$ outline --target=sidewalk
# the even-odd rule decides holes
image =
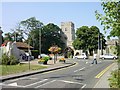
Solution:
[[[66,60],[66,63],[62,62],[58,62],[60,61],[58,59],[54,65],[54,60],[49,60],[47,65],[43,65],[43,66],[47,66],[47,68],[34,71],[25,72],[16,74],[9,75],[0,77],[0,81],[2,82],[8,80],[22,77],[35,74],[42,73],[50,71],[59,69],[71,66],[77,64],[71,60]],[[33,64],[39,65],[41,64],[38,64],[38,60],[37,59],[29,62],[31,63],[29,64]],[[26,62],[21,62],[24,63],[28,63],[28,61]]]
[[[118,66],[116,62],[108,71],[104,73],[104,74],[97,83],[94,87],[95,88],[110,88],[108,79],[110,76],[112,71],[118,68]]]

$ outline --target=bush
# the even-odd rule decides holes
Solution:
[[[51,58],[48,57],[43,57],[43,60],[47,61]]]
[[[19,63],[19,62],[12,54],[9,58],[10,62],[10,65],[15,65]]]
[[[39,61],[38,59],[38,63],[48,64],[47,63],[47,61],[51,58],[47,57],[45,57],[41,58]]]
[[[120,70],[115,70],[111,72],[111,77],[107,80],[109,80],[109,84],[111,88],[120,88]]]
[[[9,65],[10,64],[9,57],[5,54],[3,54],[1,60],[1,64],[4,65]]]
[[[5,54],[3,55],[2,56],[1,60],[0,60],[2,65],[15,65],[19,63],[18,61],[13,55],[9,56]]]

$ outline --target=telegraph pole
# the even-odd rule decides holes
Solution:
[[[43,28],[39,29],[39,54],[41,58],[41,29]]]
[[[100,31],[98,34],[98,59],[100,55],[99,49],[100,47],[99,42],[100,44],[100,42],[99,38],[100,40]]]

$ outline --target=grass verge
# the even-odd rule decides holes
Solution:
[[[8,75],[13,74],[25,72],[34,70],[40,70],[38,69],[48,68],[46,66],[36,65],[30,65],[30,70],[29,69],[29,64],[19,64],[17,65],[10,65],[4,66],[6,65],[0,65],[0,76]]]

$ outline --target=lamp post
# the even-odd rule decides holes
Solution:
[[[40,58],[41,56],[41,29],[43,28],[39,29],[39,52]],[[39,26],[37,27],[39,28]]]
[[[100,55],[99,49],[100,47],[99,42],[100,44],[100,31],[98,34],[98,59]]]
[[[30,40],[28,39],[28,57],[29,67],[29,71],[30,69],[30,58],[31,54],[30,45]],[[28,33],[24,32],[27,36],[28,34],[28,38],[30,36]]]

